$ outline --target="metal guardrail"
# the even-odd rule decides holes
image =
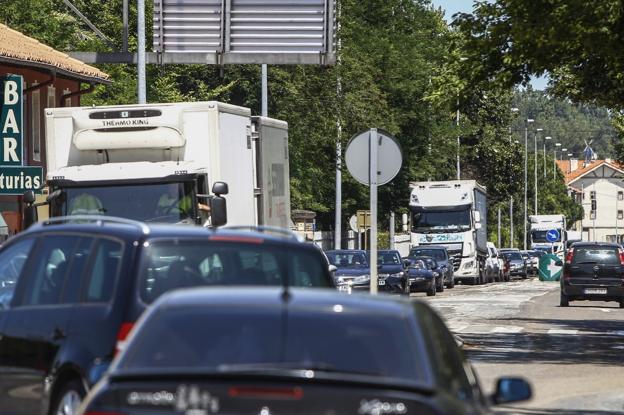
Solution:
[[[143,234],[149,234],[150,230],[149,226],[142,222],[130,219],[111,216],[93,215],[73,215],[71,216],[63,216],[50,218],[35,224],[35,226],[40,226],[40,227],[58,224],[77,222],[92,222],[102,226],[106,223],[120,224],[133,226],[141,230]]]

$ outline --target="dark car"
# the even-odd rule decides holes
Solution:
[[[118,350],[122,348],[127,335],[141,313],[162,294],[175,288],[206,285],[284,285],[335,288],[325,257],[316,246],[301,242],[290,233],[280,235],[257,231],[229,230],[212,230],[201,227],[167,225],[151,226],[125,219],[77,216],[70,218],[57,218],[35,225],[7,242],[0,250],[0,265],[12,264],[10,268],[0,266],[0,270],[13,278],[18,276],[7,300],[8,308],[0,312],[0,413],[20,414],[73,414],[87,389],[99,379]],[[28,259],[15,262],[15,257]]]
[[[425,256],[420,256],[418,257],[407,257],[413,259],[419,259],[423,261],[428,269],[432,271],[435,280],[436,290],[438,292],[444,292],[443,275],[444,270],[433,257]]]
[[[337,268],[335,272],[335,283],[339,290],[349,292],[353,290],[370,291],[370,270],[368,262],[368,257],[366,251],[362,250],[331,250],[325,252],[330,264],[334,265]]]
[[[410,286],[410,292],[426,292],[427,296],[435,296],[437,291],[436,283],[437,281],[433,271],[428,267],[424,260],[409,257],[405,259],[406,266],[406,271]]]
[[[404,264],[401,258],[399,251],[393,250],[378,250],[378,288],[379,292],[395,293],[409,295],[410,291],[408,278],[406,274]]]
[[[524,279],[528,277],[527,264],[525,260],[520,252],[516,250],[506,250],[502,252],[505,260],[509,262],[509,276],[518,276]]]
[[[490,401],[501,403],[528,399],[531,394],[529,383],[521,379],[500,379],[494,396],[489,399],[484,396],[473,372],[441,318],[424,303],[394,300],[385,296],[351,295],[315,290],[265,288],[230,290],[198,288],[174,292],[163,297],[146,314],[133,332],[126,348],[103,379],[89,395],[80,410],[87,414],[173,414],[184,413],[256,415],[261,414],[453,414],[488,414]]]
[[[624,308],[624,250],[618,245],[614,243],[580,243],[576,242],[567,252],[560,282],[560,305],[564,307],[568,306],[570,301],[588,300],[593,301],[613,301],[618,302],[620,308]]]
[[[426,256],[434,258],[435,260],[443,271],[444,283],[447,288],[454,288],[454,272],[453,259],[450,257],[446,248],[441,246],[427,246],[425,247],[421,247],[411,248],[409,256],[411,257]]]

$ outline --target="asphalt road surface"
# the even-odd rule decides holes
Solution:
[[[416,293],[412,297],[425,299],[439,311],[449,326],[464,342],[464,348],[477,371],[485,392],[493,391],[495,379],[500,376],[523,376],[533,384],[534,397],[531,402],[500,409],[501,414],[566,414],[589,415],[624,414],[624,311],[615,302],[572,302],[568,308],[559,306],[559,286],[557,282],[540,282],[537,278],[479,286],[459,286],[431,298]]]

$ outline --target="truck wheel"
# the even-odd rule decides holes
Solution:
[[[436,294],[436,287],[435,280],[430,286],[426,293],[427,296],[435,296]]]

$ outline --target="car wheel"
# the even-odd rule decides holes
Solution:
[[[560,294],[560,306],[563,307],[568,307],[569,305],[569,297],[562,292]]]
[[[455,284],[453,275],[452,277],[451,275],[450,280],[447,284],[447,288],[451,289],[454,288]]]
[[[436,288],[436,291],[441,292],[445,291],[444,290],[444,284],[443,277],[440,277],[439,280],[440,281]]]
[[[427,296],[435,296],[436,294],[436,287],[435,280],[430,286],[426,293]]]
[[[74,380],[64,385],[54,399],[54,404],[52,407],[51,415],[76,415],[78,412],[78,407],[86,395],[86,391],[81,382]]]

